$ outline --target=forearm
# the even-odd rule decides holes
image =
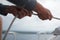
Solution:
[[[41,5],[41,4],[37,2],[35,6],[34,11],[38,13],[45,13],[46,12],[46,8]]]
[[[0,14],[4,15],[5,17],[7,14],[5,11],[7,6],[5,5],[0,4]]]

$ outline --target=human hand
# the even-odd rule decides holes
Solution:
[[[21,7],[22,8],[14,6],[13,6],[10,6],[6,7],[6,8],[5,12],[8,13],[14,14],[13,15],[18,17],[20,19],[26,16],[31,16],[32,15],[32,11],[29,11]]]
[[[52,15],[50,11],[50,10],[47,9],[42,6],[41,4],[37,3],[35,7],[34,11],[37,12],[38,17],[43,20],[47,20],[47,19],[51,20],[53,16]]]
[[[20,19],[26,16],[27,16],[31,17],[33,12],[31,11],[25,10],[27,9],[22,8],[21,10],[18,10],[18,16],[19,14],[18,18],[20,18]],[[19,9],[19,8],[18,7],[18,9]]]
[[[51,13],[47,8],[44,13],[44,10],[42,13],[38,13],[38,17],[43,20],[47,20],[47,19],[51,20],[53,16],[52,15]]]

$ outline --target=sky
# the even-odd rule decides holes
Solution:
[[[56,29],[54,28],[60,27],[60,20],[59,20],[52,18],[52,20],[51,21],[47,20],[44,20],[44,21],[38,18],[38,16],[32,15],[32,17],[29,17],[27,16],[21,19],[19,19],[17,18],[12,26],[11,30],[18,31],[36,31],[41,32],[54,31]],[[36,0],[45,7],[50,10],[53,16],[56,17],[60,18],[60,0]],[[15,17],[11,14],[6,15],[8,16],[3,16],[1,15],[3,19],[3,30],[8,30],[6,29],[10,26],[9,25],[13,19]],[[11,3],[6,1],[7,0],[0,0],[0,4],[1,3],[5,5],[15,5]]]

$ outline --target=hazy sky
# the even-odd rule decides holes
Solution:
[[[51,21],[47,20],[43,21],[36,16],[34,15],[31,16],[33,17],[25,17],[21,19],[19,19],[17,18],[14,23],[11,29],[13,30],[22,31],[37,31],[44,32],[49,31],[53,31],[55,28],[60,26],[60,20],[52,19]],[[53,16],[58,17],[60,17],[60,1],[58,0],[37,0],[38,2],[42,4],[42,5],[50,10],[53,15]],[[6,30],[11,22],[14,16],[10,14],[6,15],[8,16],[2,16],[3,20],[3,30]],[[7,5],[11,5],[12,4],[4,0],[0,0],[0,3],[7,4]]]

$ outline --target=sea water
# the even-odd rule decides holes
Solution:
[[[16,33],[14,34],[8,34],[6,38],[6,40],[48,40],[54,35],[50,34],[24,34],[20,33]],[[4,34],[2,34],[2,37],[4,37]]]

